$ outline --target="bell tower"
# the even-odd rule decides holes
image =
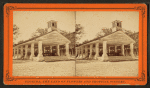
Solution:
[[[112,32],[122,30],[122,21],[118,20],[116,20],[112,22],[112,29],[111,27],[112,31]]]
[[[47,22],[48,26],[48,32],[51,31],[57,31],[57,21],[51,20]]]

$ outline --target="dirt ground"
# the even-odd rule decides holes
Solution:
[[[65,61],[49,62],[38,62],[27,60],[14,60],[13,63],[13,76],[75,76],[75,61]]]
[[[78,60],[75,62],[76,61],[65,61],[47,62],[38,62],[27,60],[14,60],[13,63],[13,76],[76,76],[74,75],[79,76],[138,76],[138,60],[134,61],[129,61],[111,62],[102,62],[98,60]],[[75,68],[75,64],[76,62],[76,67]]]
[[[103,62],[96,60],[77,60],[76,63],[76,76],[138,76],[138,60],[134,61],[128,61],[112,62]]]

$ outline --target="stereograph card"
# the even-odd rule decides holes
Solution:
[[[9,3],[4,5],[4,68],[3,73],[4,75],[3,80],[4,84],[9,85],[76,85],[145,85],[147,82],[147,6],[144,4],[33,4]]]

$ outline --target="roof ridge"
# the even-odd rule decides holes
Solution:
[[[50,33],[54,31],[51,31],[45,34],[42,34],[42,35],[31,38],[29,38],[29,39],[17,44],[12,45],[15,46],[16,46],[27,42],[35,39],[36,38],[38,38]],[[58,32],[59,31],[55,30],[56,31]]]

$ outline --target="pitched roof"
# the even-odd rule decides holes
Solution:
[[[42,35],[31,38],[20,43],[12,45],[15,46],[17,46],[24,43],[28,42],[32,40],[34,40],[38,38],[48,34],[54,31],[51,31],[47,33]],[[65,36],[64,37],[67,39]],[[62,34],[61,33],[61,35],[62,35]]]
[[[76,47],[83,45],[107,36],[119,31],[114,31],[114,32],[112,32],[111,34],[109,34],[92,39],[92,40],[88,41],[86,43],[82,43],[82,44],[77,45]],[[126,35],[132,39],[131,37],[126,34]],[[120,31],[120,30],[119,30]]]

